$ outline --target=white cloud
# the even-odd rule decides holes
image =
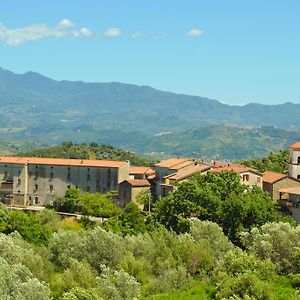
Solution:
[[[75,38],[82,37],[88,37],[92,36],[92,32],[86,27],[80,28],[76,28],[73,22],[67,19],[62,19],[55,27],[50,27],[45,24],[36,24],[30,25],[23,27],[14,29],[10,29],[6,27],[0,23],[0,42],[10,46],[18,46],[26,42],[30,41],[34,41],[49,37],[56,38],[71,37]]]
[[[110,28],[103,34],[107,37],[111,38],[115,38],[121,35],[122,33],[122,31],[118,28]]]
[[[74,27],[74,23],[70,20],[68,19],[64,19],[59,22],[59,26],[64,27]]]
[[[204,32],[200,29],[194,28],[192,29],[188,32],[185,34],[189,37],[196,37],[202,35]]]

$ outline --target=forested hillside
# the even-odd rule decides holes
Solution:
[[[156,90],[150,87],[116,83],[91,83],[64,81],[56,81],[33,72],[20,75],[0,69],[0,102],[1,106],[0,117],[0,151],[14,153],[38,146],[60,144],[67,139],[75,143],[92,143],[107,144],[142,154],[151,154],[154,159],[173,155],[198,157],[203,156],[213,159],[224,159],[231,160],[255,158],[285,148],[291,143],[300,139],[299,128],[300,104],[267,105],[251,104],[243,106],[228,106],[217,101],[200,97],[175,94]],[[283,126],[284,130],[273,126]],[[20,145],[16,150],[14,144]]]
[[[113,160],[125,161],[129,160],[133,166],[134,165],[140,166],[141,165],[152,165],[154,161],[138,155],[129,151],[112,147],[113,146],[107,145],[94,143],[88,144],[74,144],[71,142],[65,142],[60,145],[33,150],[31,151],[18,153],[18,156],[38,157],[61,158],[86,159]]]
[[[277,172],[283,173],[288,171],[288,150],[283,150],[285,151],[280,151],[275,153],[271,153],[267,156],[261,158],[250,160],[246,160],[241,162],[243,165],[254,168],[260,171],[260,172],[264,172],[268,170],[272,171]]]

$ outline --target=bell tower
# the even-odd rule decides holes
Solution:
[[[289,146],[289,161],[288,170],[289,176],[294,178],[300,180],[300,142],[297,142]]]

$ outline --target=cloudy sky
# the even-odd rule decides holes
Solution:
[[[300,0],[148,0],[42,0],[0,0],[0,67],[19,73],[35,71],[58,80],[62,79],[104,82],[116,81],[141,85],[149,85],[162,90],[208,97],[230,104],[242,104],[253,102],[272,104],[291,102],[300,103]]]

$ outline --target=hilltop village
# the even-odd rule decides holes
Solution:
[[[0,198],[6,205],[23,207],[34,206],[44,206],[58,197],[62,197],[68,188],[76,188],[88,193],[106,193],[112,191],[118,191],[118,195],[113,202],[120,208],[125,208],[128,203],[135,202],[138,194],[145,190],[150,192],[154,200],[171,192],[176,188],[177,184],[197,173],[205,174],[209,172],[217,173],[231,171],[238,173],[242,184],[249,186],[256,186],[269,193],[273,201],[278,204],[296,218],[300,219],[298,208],[300,200],[300,141],[289,146],[289,167],[287,173],[279,173],[268,171],[261,173],[255,169],[238,164],[219,162],[213,162],[207,163],[193,159],[175,157],[165,160],[148,167],[131,166],[129,161],[92,160],[22,157],[0,157]]]

